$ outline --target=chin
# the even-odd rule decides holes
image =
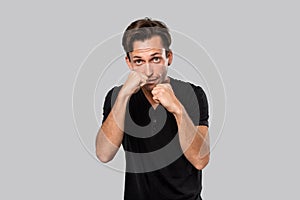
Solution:
[[[143,87],[148,91],[152,91],[153,89],[156,85],[157,84],[148,84]]]

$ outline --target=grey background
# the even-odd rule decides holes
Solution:
[[[299,53],[299,6],[296,1],[236,1],[228,1],[196,1],[181,3],[161,1],[151,1],[144,3],[140,1],[109,1],[104,3],[99,1],[1,1],[0,6],[1,35],[0,39],[1,67],[1,136],[0,140],[1,168],[0,175],[1,199],[121,199],[123,192],[123,175],[104,166],[91,157],[82,146],[75,130],[72,115],[72,87],[78,68],[91,49],[97,44],[112,35],[120,32],[134,19],[147,16],[165,21],[168,26],[175,30],[181,31],[195,39],[204,46],[216,63],[221,73],[225,84],[227,97],[227,116],[221,139],[212,154],[210,163],[204,171],[203,194],[204,199],[299,199],[298,184],[299,177],[298,142],[298,129],[299,97],[297,88],[299,84],[298,75],[299,61],[296,57]]]

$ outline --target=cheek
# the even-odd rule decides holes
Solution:
[[[156,74],[158,74],[163,75],[167,73],[167,68],[164,66],[160,67],[156,69]]]

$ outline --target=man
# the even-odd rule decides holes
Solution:
[[[126,53],[126,63],[131,71],[124,84],[109,91],[104,102],[103,122],[96,139],[96,154],[100,161],[105,162],[112,160],[122,143],[125,152],[126,162],[124,200],[199,200],[202,187],[202,170],[207,164],[209,160],[208,107],[206,96],[202,88],[187,82],[180,81],[167,76],[167,69],[172,64],[173,54],[170,48],[171,38],[167,26],[162,22],[146,18],[130,23],[123,35],[122,44]]]

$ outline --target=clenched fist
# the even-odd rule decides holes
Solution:
[[[141,73],[135,71],[131,71],[120,92],[122,92],[122,94],[126,96],[130,96],[138,91],[142,86],[146,84],[147,78],[147,76],[146,76]]]
[[[180,112],[181,108],[181,104],[175,95],[171,86],[169,83],[162,83],[164,84],[160,84],[156,85],[152,91],[153,99],[155,102],[159,103],[164,107],[170,112],[172,113],[176,113]]]

